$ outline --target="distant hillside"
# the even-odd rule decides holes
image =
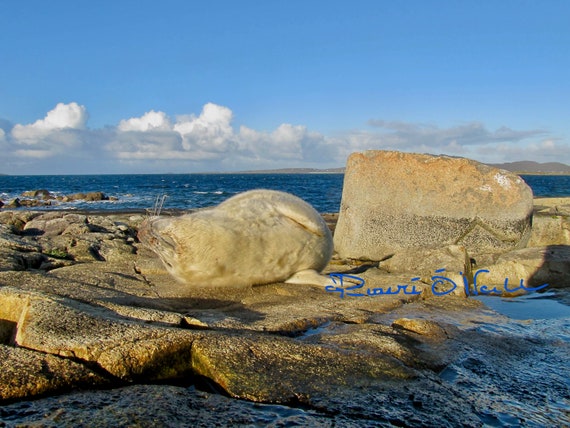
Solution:
[[[498,164],[487,164],[490,166],[506,170],[520,174],[570,174],[570,166],[562,163],[556,162],[540,163],[532,161],[517,161],[519,162],[514,162]],[[334,173],[341,174],[345,172],[345,168],[341,167],[342,168],[330,168],[326,169],[308,168],[289,168],[262,170],[242,171],[239,173],[248,174],[300,174],[323,173]]]
[[[514,162],[499,164],[488,164],[491,166],[498,168],[503,169],[521,174],[527,173],[530,174],[570,174],[570,166],[562,163],[556,162],[540,163],[532,161],[517,161],[519,162]]]
[[[556,162],[540,163],[532,161],[520,161],[500,164],[487,164],[490,166],[506,170],[520,174],[570,174],[570,166],[562,163]],[[315,168],[289,168],[262,170],[258,170],[242,171],[238,173],[246,174],[301,174],[324,173],[334,173],[341,174],[345,172],[345,167],[338,168],[319,169]]]

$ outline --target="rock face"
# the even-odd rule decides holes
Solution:
[[[532,191],[519,177],[509,172],[493,168],[468,159],[384,151],[369,151],[361,153],[352,153],[347,162],[341,207],[334,237],[335,249],[341,257],[358,259],[381,260],[401,249],[424,247],[439,247],[449,245],[463,245],[470,254],[489,252],[503,252],[525,246],[530,234],[533,205]]]

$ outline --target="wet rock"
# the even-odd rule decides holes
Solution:
[[[39,190],[26,191],[21,194],[24,197],[37,199],[44,200],[54,199],[55,198],[48,190],[44,189]]]
[[[189,426],[203,428],[218,426],[309,426],[318,428],[335,426],[356,426],[357,422],[342,416],[335,417],[317,410],[248,402],[244,400],[237,400],[215,393],[200,390],[193,386],[189,387],[170,385],[133,385],[107,390],[77,391],[69,394],[39,399],[33,401],[8,404],[0,407],[0,419],[8,424],[13,423],[21,426],[64,427],[90,426],[88,421],[97,421],[92,424],[100,428],[133,427],[137,426],[144,427],[156,426],[172,428]]]
[[[18,208],[22,206],[22,204],[19,198],[15,198],[4,205],[4,208]]]
[[[102,192],[96,191],[97,192],[79,193],[71,194],[64,197],[64,201],[75,201],[79,200],[90,201],[98,201],[109,200],[109,197]]]
[[[524,247],[529,238],[533,205],[532,192],[520,177],[506,171],[500,170],[466,159],[383,151],[369,151],[361,153],[353,153],[348,159],[344,182],[342,202],[334,238],[335,248],[341,257],[374,260],[381,260],[404,248],[435,247],[450,245],[463,245],[470,254],[494,251],[506,251]]]

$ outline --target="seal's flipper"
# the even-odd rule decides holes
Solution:
[[[328,285],[333,285],[332,279],[325,275],[320,274],[316,271],[311,269],[307,269],[294,273],[290,278],[285,281],[285,283],[294,284],[301,284],[316,285],[324,287]]]

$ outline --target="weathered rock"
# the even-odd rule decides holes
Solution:
[[[463,245],[470,254],[485,252],[501,252],[524,247],[530,235],[533,202],[531,189],[517,176],[509,172],[493,168],[468,159],[384,151],[368,151],[361,153],[352,153],[347,162],[341,207],[334,237],[335,247],[341,257],[374,260],[381,260],[404,248]]]
[[[440,340],[446,338],[446,333],[444,329],[436,323],[430,320],[420,319],[399,318],[395,320],[391,325],[396,328],[401,328],[424,336],[428,336],[432,338]]]
[[[29,234],[43,235],[48,236],[55,236],[63,233],[72,225],[77,224],[82,225],[87,223],[87,216],[76,214],[69,214],[62,212],[54,211],[36,217],[27,223],[24,228],[24,231]]]
[[[551,245],[570,245],[570,198],[539,198],[534,200],[535,206],[535,212],[533,217],[532,232],[527,247],[535,247]]]
[[[388,379],[410,379],[416,376],[415,372],[409,369],[397,360],[379,352],[368,354],[362,350],[345,350],[340,353],[326,346],[300,343],[291,339],[275,337],[255,336],[248,337],[243,335],[236,337],[225,335],[210,335],[193,342],[192,367],[196,373],[210,378],[232,396],[251,400],[284,403],[298,400],[305,403],[314,393],[331,394],[337,389],[348,384],[356,385],[368,384],[374,381]],[[275,382],[267,383],[267,379],[279,379]],[[306,382],[309,377],[312,381]]]
[[[498,287],[502,292],[506,279],[508,279],[507,288],[513,289],[518,288],[522,284],[527,287],[537,287],[546,283],[552,288],[561,288],[570,286],[570,246],[562,245],[554,245],[550,246],[526,248],[501,255],[493,265],[483,267],[490,272],[482,272],[476,281],[480,284],[489,284]],[[524,293],[524,290],[519,290],[517,294]]]
[[[430,276],[435,270],[444,269],[448,272],[470,274],[471,270],[471,263],[470,258],[464,247],[456,245],[451,245],[445,247],[432,249],[428,248],[414,248],[399,250],[390,258],[380,263],[381,267],[391,273],[412,273],[421,276]]]
[[[93,388],[112,385],[111,380],[97,374],[84,365],[69,359],[30,350],[24,348],[7,346],[0,344],[0,400],[12,400],[43,395],[49,393],[60,393],[75,388]]]
[[[53,299],[38,293],[21,292],[4,286],[0,291],[0,318],[11,323],[14,329],[13,342],[17,346],[96,364],[102,369],[109,373],[110,378],[116,377],[125,380],[143,379],[150,380],[174,379],[186,376],[191,373],[190,350],[194,337],[189,330],[167,330],[140,324],[128,323],[114,317],[112,313],[103,311],[68,300]]]
[[[31,240],[23,238],[14,234],[13,228],[9,226],[0,224],[0,247],[6,249],[10,249],[15,250],[21,252],[30,252],[41,251],[41,246],[35,242]]]
[[[19,234],[23,229],[26,223],[41,214],[33,211],[26,210],[18,211],[6,211],[0,212],[0,224],[12,227],[13,233]]]
[[[566,197],[561,198],[535,198],[534,200],[535,210],[540,213],[553,215],[570,216],[570,198]]]

